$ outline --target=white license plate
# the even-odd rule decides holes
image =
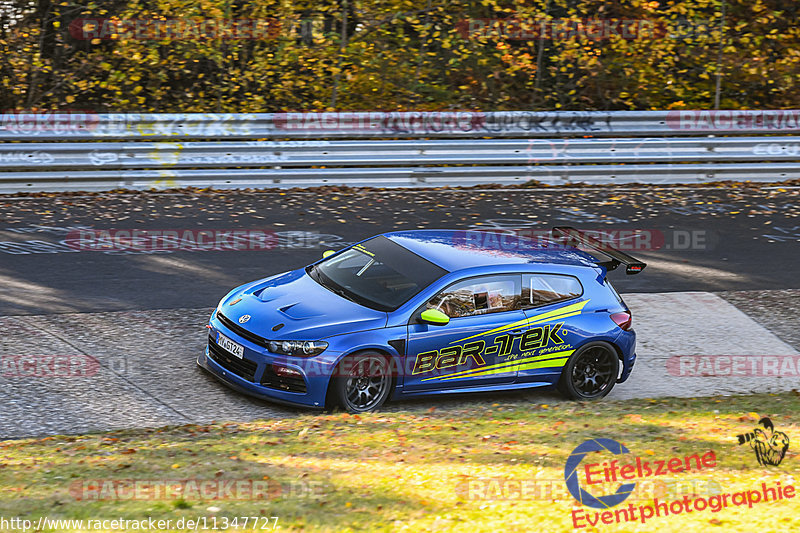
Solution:
[[[217,344],[232,354],[239,358],[243,358],[244,352],[244,347],[228,338],[219,332],[218,335]]]

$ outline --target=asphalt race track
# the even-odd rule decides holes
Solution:
[[[634,230],[649,235],[649,243],[629,252],[649,263],[644,273],[633,277],[616,271],[612,278],[632,308],[639,341],[639,360],[630,381],[615,388],[611,400],[669,395],[690,396],[798,389],[799,377],[687,377],[676,372],[676,356],[797,356],[797,303],[800,286],[800,190],[717,187],[649,190],[617,189],[441,191],[349,191],[240,193],[128,194],[51,198],[0,198],[0,351],[4,364],[0,379],[0,438],[220,420],[291,416],[302,411],[279,407],[234,394],[194,367],[194,358],[204,345],[206,317],[221,296],[237,284],[307,264],[322,253],[388,230],[428,228],[545,230],[557,224],[604,231]],[[208,230],[265,232],[273,236],[268,250],[192,250],[184,241],[178,249],[75,249],[76,231],[190,231]],[[422,409],[474,402],[526,400],[540,402],[558,401],[550,392],[470,396],[392,404],[387,409]],[[71,364],[88,364],[89,371],[78,377],[15,374],[13,361],[59,357]]]
[[[0,281],[5,289],[0,297],[0,315],[11,315],[213,306],[229,289],[241,283],[300,266],[317,259],[322,251],[390,230],[428,228],[508,228],[544,231],[555,225],[570,225],[586,229],[652,231],[655,249],[635,253],[649,262],[645,276],[617,276],[617,288],[623,292],[707,291],[800,288],[798,261],[800,245],[800,189],[758,191],[723,188],[640,191],[601,190],[512,190],[440,192],[404,191],[346,194],[336,192],[239,194],[232,192],[186,195],[112,195],[103,197],[48,199],[0,199]],[[64,244],[65,239],[80,228],[130,230],[259,230],[276,232],[281,241],[270,250],[210,251],[77,251]]]

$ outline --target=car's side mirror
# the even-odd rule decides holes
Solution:
[[[335,253],[335,251],[333,250],[325,250],[322,255],[323,258],[326,258]]]
[[[451,319],[446,314],[436,309],[429,309],[422,312],[419,318],[421,322],[432,325],[441,326],[447,325]]]

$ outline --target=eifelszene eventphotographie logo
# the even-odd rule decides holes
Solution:
[[[574,449],[565,464],[564,477],[568,491],[582,505],[572,508],[571,517],[574,529],[637,522],[644,524],[649,520],[696,512],[718,513],[729,507],[744,507],[751,508],[755,505],[795,498],[796,488],[778,479],[747,490],[721,490],[715,494],[676,494],[653,498],[650,502],[631,503],[626,501],[633,492],[638,482],[671,474],[687,474],[691,477],[702,476],[706,478],[717,465],[717,456],[713,451],[663,459],[633,457],[608,460],[606,454],[623,457],[631,452],[622,444],[609,438],[595,438],[584,442]],[[739,436],[741,442],[752,442],[760,461],[779,462],[788,447],[788,437],[772,428],[769,420],[762,419],[761,424],[768,432],[757,429],[751,433]],[[597,488],[618,484],[614,494],[595,496],[583,487]],[[586,457],[591,453],[600,453],[601,457],[592,462]]]

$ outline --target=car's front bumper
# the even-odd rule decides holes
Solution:
[[[197,358],[197,365],[207,371],[223,384],[240,393],[282,405],[323,408],[323,406],[310,405],[297,400],[294,392],[291,399],[284,398],[285,394],[275,394],[280,391],[269,390],[262,392],[264,388],[255,386],[251,383],[225,370],[208,357],[208,350],[206,347],[206,351]]]
[[[238,391],[255,397],[279,403],[319,408],[324,408],[327,391],[334,366],[327,358],[302,359],[273,354],[267,350],[239,336],[219,322],[214,315],[210,321],[209,340],[204,352],[197,358],[197,364],[226,384]],[[242,358],[238,358],[223,348],[216,342],[220,333],[244,347],[244,354]],[[285,378],[277,375],[275,371],[278,366],[298,372],[301,377]]]

